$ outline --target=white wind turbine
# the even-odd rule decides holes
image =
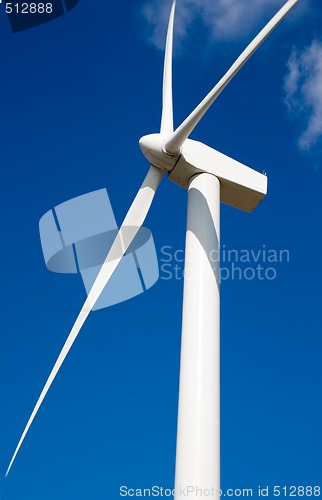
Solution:
[[[6,476],[10,470],[25,437],[58,371],[95,303],[143,224],[164,173],[168,172],[168,178],[188,190],[188,206],[186,244],[185,281],[184,288],[181,358],[176,462],[175,499],[181,498],[180,489],[194,484],[201,490],[211,490],[211,498],[220,487],[220,317],[219,266],[218,260],[220,237],[220,201],[250,213],[267,193],[267,177],[201,143],[187,138],[208,109],[225,87],[254,52],[299,0],[288,0],[284,5],[247,47],[217,84],[174,132],[173,124],[172,83],[172,57],[174,18],[176,0],[173,0],[168,29],[165,54],[163,85],[163,106],[160,133],[145,136],[140,139],[140,146],[151,166],[127,214],[103,265],[60,353],[23,432],[9,465]]]

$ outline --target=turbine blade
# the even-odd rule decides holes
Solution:
[[[163,172],[152,165],[132,204],[115,239],[102,267],[76,320],[54,366],[40,395],[16,448],[6,473],[7,476],[12,466],[27,433],[47,393],[84,323],[110,278],[144,222],[149,210],[155,194],[163,176]]]
[[[200,103],[184,121],[173,133],[167,140],[164,146],[166,152],[172,155],[178,154],[184,142],[209,108],[218,96],[246,62],[263,42],[299,0],[288,0],[284,5],[247,47],[242,53],[223,77]]]
[[[160,130],[161,134],[169,134],[173,132],[173,108],[172,85],[172,67],[173,45],[174,18],[175,14],[176,0],[173,1],[173,2],[169,20],[166,43],[165,56],[164,62],[163,83],[163,106],[162,111],[161,126]]]

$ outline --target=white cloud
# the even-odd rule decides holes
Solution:
[[[260,19],[267,13],[268,17],[276,12],[283,2],[280,0],[258,0],[254,1],[246,0],[179,0],[177,3],[175,24],[176,22],[176,40],[181,40],[188,36],[189,31],[194,21],[201,20],[205,26],[212,40],[228,40],[244,38],[245,36],[254,26],[261,27]],[[171,4],[171,0],[164,1],[158,0],[150,0],[143,6],[142,13],[144,18],[147,22],[151,30],[150,36],[150,40],[157,48],[164,49],[165,36]]]
[[[302,150],[309,150],[322,136],[322,41],[314,40],[310,46],[301,51],[293,50],[288,62],[288,72],[285,78],[284,86],[285,92],[285,101],[291,114],[305,120],[306,126],[299,139],[298,144]]]

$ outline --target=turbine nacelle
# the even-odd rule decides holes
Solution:
[[[144,136],[139,140],[139,144],[142,151],[144,155],[148,160],[151,164],[164,171],[171,171],[177,163],[180,154],[174,156],[170,155],[164,150],[165,138],[164,134],[157,133]]]
[[[206,173],[212,174],[220,180],[221,186],[221,202],[248,212],[252,212],[267,193],[267,177],[264,175],[204,144],[190,139],[186,139],[179,154],[172,156],[165,151],[164,146],[167,138],[162,134],[151,134],[142,137],[139,142],[142,152],[152,165],[162,170],[168,172],[169,179],[187,190],[191,178],[197,174]]]
[[[224,203],[247,212],[252,212],[257,206],[267,193],[267,177],[255,170],[206,145],[195,140],[187,139],[183,145],[181,154],[178,159],[173,169],[169,174],[169,179],[176,183],[182,187],[188,189],[191,178],[199,174],[206,173],[211,174],[218,178],[220,182],[220,201]]]

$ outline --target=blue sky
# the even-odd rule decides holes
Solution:
[[[170,2],[137,1],[116,3],[80,1],[67,15],[32,29],[13,34],[1,4],[0,9],[2,119],[0,125],[2,178],[1,196],[2,232],[1,425],[0,486],[2,500],[117,499],[121,485],[137,488],[157,486],[173,488],[183,279],[161,279],[149,291],[127,302],[92,313],[63,366],[30,431],[8,478],[4,479],[6,468],[35,402],[86,296],[80,277],[49,273],[43,261],[38,230],[40,216],[61,202],[106,186],[117,220],[120,224],[149,167],[138,146],[140,136],[158,131],[160,123],[163,52],[162,48]],[[322,105],[322,11],[318,0],[302,0],[234,79],[193,132],[193,137],[268,175],[268,195],[252,215],[222,205],[222,244],[227,249],[258,251],[264,249],[288,251],[289,259],[274,263],[260,262],[264,269],[274,267],[275,279],[246,279],[245,267],[255,267],[254,261],[243,265],[243,279],[229,279],[222,282],[222,488],[255,488],[270,485],[317,485],[322,483],[321,387],[322,383],[321,275]],[[283,3],[279,0],[251,2],[247,0],[211,1],[178,0],[174,66],[174,113],[177,126],[224,73],[254,35]],[[163,248],[170,245],[172,254],[185,246],[186,192],[164,178],[145,225],[151,229],[162,266]]]

